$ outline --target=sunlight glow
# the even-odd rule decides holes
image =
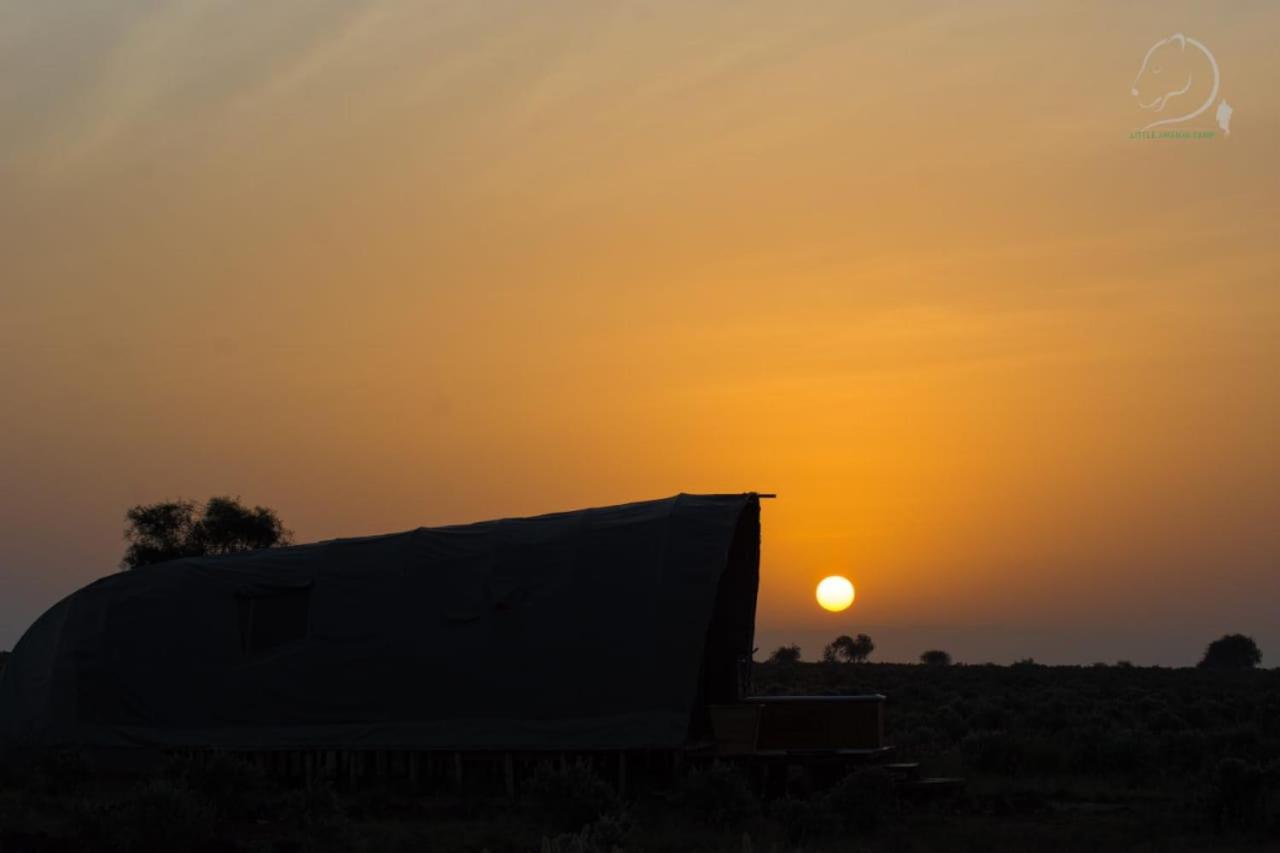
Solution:
[[[855,596],[855,588],[849,580],[841,576],[829,576],[819,583],[816,590],[816,598],[819,604],[828,611],[837,612],[845,610],[853,603]]]

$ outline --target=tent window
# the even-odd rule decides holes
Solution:
[[[238,602],[239,624],[243,648],[250,653],[262,653],[305,638],[308,630],[310,588],[299,588],[240,598]]]

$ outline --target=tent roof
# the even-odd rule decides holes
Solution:
[[[86,586],[50,609],[25,633],[0,677],[0,744],[24,746],[496,748],[551,749],[678,746],[686,742],[705,703],[734,699],[739,662],[751,654],[759,559],[758,502],[755,493],[725,495],[679,495],[662,500],[312,544],[213,558],[193,558],[117,573]]]

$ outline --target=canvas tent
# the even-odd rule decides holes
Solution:
[[[0,680],[0,745],[11,747],[514,749],[673,748],[701,734],[707,704],[735,699],[740,667],[751,654],[759,565],[759,503],[755,493],[722,495],[682,495],[655,501],[305,545],[215,558],[191,558],[114,574],[78,590],[45,613],[17,644]]]

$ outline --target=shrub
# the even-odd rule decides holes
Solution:
[[[129,851],[133,853],[169,853],[173,851],[197,851],[211,848],[215,838],[215,809],[211,803],[184,785],[165,780],[155,780],[141,786],[125,799],[111,805],[84,805],[77,816],[80,841],[90,849]]]
[[[798,645],[793,644],[789,645],[779,646],[770,656],[767,662],[774,664],[792,665],[800,662],[801,650]]]
[[[356,848],[358,843],[355,826],[348,816],[344,805],[328,780],[315,780],[307,783],[304,787],[287,791],[276,801],[281,822],[294,825],[301,831],[298,849],[304,853],[342,853]]]
[[[1263,814],[1265,788],[1263,774],[1260,768],[1236,758],[1223,758],[1215,769],[1206,801],[1206,806],[1210,823],[1218,830],[1251,828],[1257,825]]]
[[[708,768],[699,768],[690,772],[676,789],[671,801],[675,807],[701,820],[717,823],[740,820],[759,813],[760,805],[742,773],[732,766],[717,762]]]
[[[1261,651],[1253,639],[1241,634],[1230,634],[1210,643],[1198,666],[1202,668],[1228,670],[1241,670],[1252,669],[1260,664],[1262,657]]]
[[[891,776],[881,768],[861,768],[849,774],[824,796],[832,813],[838,816],[846,829],[852,832],[867,832],[875,829],[894,806],[894,795]]]
[[[281,815],[285,820],[303,825],[304,827],[321,826],[340,821],[345,818],[345,808],[328,781],[309,781],[305,787],[289,791],[281,799]]]
[[[832,836],[838,833],[841,827],[840,817],[833,810],[830,802],[825,796],[807,799],[789,796],[774,801],[770,807],[770,815],[781,827],[790,846],[799,846],[813,840]]]
[[[20,786],[32,793],[62,797],[82,791],[93,775],[93,764],[80,752],[75,750],[62,750],[42,755],[31,764]]]
[[[215,752],[195,759],[183,758],[174,760],[169,766],[167,774],[171,779],[187,785],[191,790],[215,803],[221,815],[239,819],[256,817],[260,814],[270,786],[264,772],[258,767],[238,756],[222,752]]]
[[[1139,773],[1146,765],[1148,758],[1153,751],[1150,739],[1139,731],[1131,729],[1120,729],[1107,732],[1101,736],[1098,746],[1099,764],[1101,771],[1130,776]]]
[[[563,833],[553,837],[543,836],[540,847],[541,853],[613,853],[621,851],[629,823],[624,812],[615,812],[601,817],[597,822],[584,827],[578,832]]]
[[[961,749],[967,765],[982,772],[993,773],[1012,773],[1018,769],[1022,758],[1021,750],[1011,735],[1002,731],[984,731],[973,733],[965,737],[961,743]]]
[[[630,815],[624,810],[619,809],[603,814],[595,823],[590,826],[590,835],[593,842],[603,850],[610,850],[623,847],[631,826]]]
[[[561,769],[544,764],[536,770],[528,785],[528,801],[536,816],[548,830],[555,832],[577,832],[600,819],[603,815],[617,807],[618,799],[612,788],[597,776],[585,763],[578,762]]]

